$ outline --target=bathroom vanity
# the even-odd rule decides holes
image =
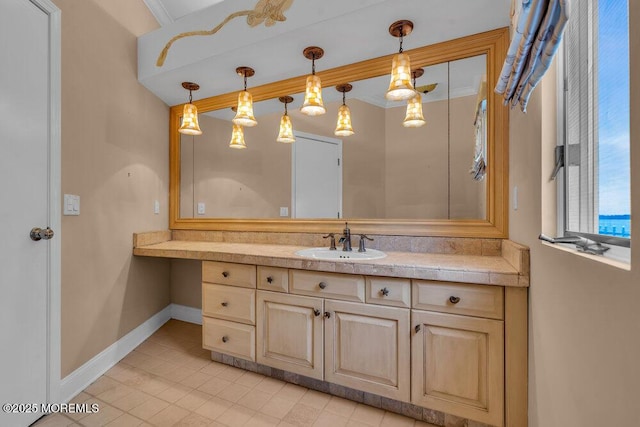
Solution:
[[[412,416],[426,408],[494,426],[526,426],[528,249],[504,239],[499,251],[491,256],[404,252],[390,252],[382,259],[321,261],[295,255],[301,246],[185,240],[171,240],[171,232],[137,234],[134,244],[134,255],[193,259],[202,260],[202,301],[203,347],[212,351],[214,357],[254,371],[265,366],[284,373],[283,379],[319,389],[363,401],[379,399],[397,403],[401,413]]]

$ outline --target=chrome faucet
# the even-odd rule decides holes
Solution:
[[[339,243],[343,243],[343,251],[352,251],[351,238],[351,233],[347,222],[345,222],[345,229],[343,230],[343,234],[341,238],[339,239]]]

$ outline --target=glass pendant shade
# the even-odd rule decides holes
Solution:
[[[183,134],[190,135],[201,135],[202,133],[198,123],[198,114],[196,106],[190,103],[184,105],[182,120],[182,123],[178,131]]]
[[[284,114],[281,119],[280,124],[279,134],[277,138],[277,142],[286,143],[291,143],[295,142],[295,138],[293,134],[292,121],[291,123],[290,117],[286,114]]]
[[[348,106],[343,104],[339,108],[337,124],[334,134],[338,136],[349,136],[354,134],[352,127],[351,121],[350,110]]]
[[[386,99],[395,101],[402,100],[407,100],[413,97],[415,93],[411,80],[410,56],[405,53],[399,53],[394,56],[392,62],[392,70],[390,84],[386,95]]]
[[[423,115],[422,106],[421,94],[418,92],[414,92],[414,97],[409,100],[407,106],[406,115],[402,125],[405,127],[414,128],[423,126],[426,123]]]
[[[300,111],[306,115],[313,116],[325,114],[326,110],[323,104],[321,81],[319,77],[315,75],[311,75],[307,77],[306,86],[305,99],[302,107]]]
[[[233,125],[232,137],[229,146],[230,148],[243,149],[247,147],[244,140],[243,127],[234,123]]]
[[[252,127],[257,125],[257,122],[254,116],[253,109],[252,95],[246,91],[241,91],[238,95],[237,111],[236,116],[231,120],[234,124],[247,127]]]

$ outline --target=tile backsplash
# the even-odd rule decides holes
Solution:
[[[370,235],[375,241],[367,241],[367,247],[387,251],[465,255],[502,256],[502,239],[462,238],[440,237],[410,236]],[[172,240],[195,241],[202,241],[239,243],[275,244],[316,247],[329,245],[328,240],[323,238],[322,234],[306,233],[241,232],[233,231],[208,231],[186,230],[172,230]],[[352,237],[352,245],[357,248],[359,238],[355,233]]]

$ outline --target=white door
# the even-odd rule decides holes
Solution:
[[[296,133],[296,141],[292,145],[292,218],[342,218],[342,141],[337,139],[317,136],[301,133]]]
[[[58,160],[60,144],[50,143],[58,137],[50,134],[58,113],[52,112],[51,103],[57,97],[56,84],[50,81],[50,14],[29,0],[1,0],[0,5],[0,56],[2,63],[0,70],[0,139],[2,146],[0,161],[0,222],[2,229],[0,240],[0,403],[39,404],[47,402],[49,379],[49,345],[48,340],[50,284],[50,271],[60,269],[51,263],[60,263],[52,253],[58,254],[55,242],[44,239],[36,242],[29,237],[33,227],[43,228],[59,226],[59,215],[50,215],[58,195],[50,193],[50,173],[60,172],[50,165],[50,156]],[[13,426],[27,425],[41,416],[38,407],[23,407],[20,414],[7,413],[4,406],[0,414],[0,425]]]

